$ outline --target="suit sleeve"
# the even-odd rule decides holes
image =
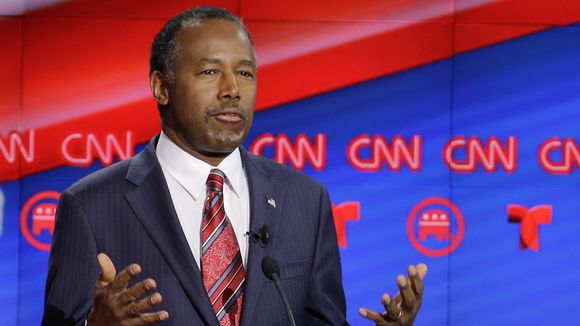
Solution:
[[[341,265],[336,233],[329,196],[326,190],[322,187],[320,201],[318,230],[314,258],[310,275],[309,289],[306,308],[309,325],[348,325],[346,318],[346,305],[344,292],[342,284],[342,276]]]
[[[95,284],[100,270],[97,261],[97,248],[95,240],[86,217],[79,205],[79,201],[66,190],[62,195],[57,210],[56,221],[49,261],[49,265],[45,293],[45,301],[42,325],[85,325],[85,321],[93,303]]]

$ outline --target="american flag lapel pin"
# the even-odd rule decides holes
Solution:
[[[268,198],[267,201],[268,204],[274,208],[276,208],[276,203],[274,199],[272,198]]]

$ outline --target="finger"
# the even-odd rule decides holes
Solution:
[[[389,294],[385,294],[382,296],[382,300],[381,300],[389,318],[394,320],[398,319],[399,314],[401,309],[400,308],[395,300],[392,300]]]
[[[421,298],[422,297],[423,289],[423,283],[421,277],[418,272],[416,266],[411,265],[408,269],[409,281],[410,279],[411,286],[417,298]]]
[[[421,279],[424,279],[427,273],[428,269],[427,265],[423,263],[418,263],[420,264],[416,265],[416,268]]]
[[[366,308],[360,308],[358,312],[360,316],[366,319],[374,321],[378,324],[379,323],[384,322],[384,318],[383,318],[382,314]]]
[[[118,274],[117,275],[112,283],[112,286],[117,289],[123,289],[127,288],[129,281],[141,273],[141,267],[137,264],[131,264]]]
[[[155,312],[151,313],[144,313],[133,319],[132,322],[133,325],[145,325],[158,322],[169,319],[169,315],[167,311],[162,310],[162,311]]]
[[[398,293],[395,298],[391,300],[388,304],[387,310],[388,314],[391,318],[396,319],[398,318],[401,311],[402,311],[401,304],[401,295],[402,294]]]
[[[105,283],[100,285],[106,285],[114,281],[116,273],[115,267],[110,258],[104,253],[100,253],[96,256],[100,267],[101,273],[99,277],[99,283]]]
[[[157,292],[137,302],[135,302],[127,306],[126,311],[129,316],[138,316],[146,312],[153,307],[161,303],[162,302],[162,298],[161,294]]]
[[[384,293],[381,299],[381,301],[382,303],[385,309],[385,310],[389,310],[389,306],[392,300],[389,294],[388,293]]]
[[[393,301],[395,301],[395,303],[399,306],[401,305],[402,297],[401,299],[401,295],[402,294],[398,293],[397,294],[395,297]]]
[[[400,290],[400,291],[402,298],[403,305],[410,310],[413,310],[416,300],[415,295],[411,287],[407,278],[400,274],[397,278],[397,284]]]
[[[146,293],[146,292],[156,288],[156,282],[152,279],[149,278],[136,284],[128,289],[121,296],[119,301],[123,304],[127,304],[137,299]]]

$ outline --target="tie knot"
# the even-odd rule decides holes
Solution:
[[[223,185],[225,178],[225,177],[224,173],[220,170],[216,168],[215,168],[210,171],[210,172],[207,179],[206,184],[208,188],[213,188],[218,191],[223,191]]]

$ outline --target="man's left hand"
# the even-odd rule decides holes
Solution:
[[[391,326],[412,325],[422,304],[423,286],[423,279],[427,272],[427,266],[422,263],[415,266],[411,265],[408,269],[408,278],[402,275],[398,276],[396,281],[399,288],[399,292],[393,299],[388,293],[384,294],[381,301],[385,308],[385,312],[382,314],[366,308],[359,309],[359,314],[365,318],[374,321],[377,326]]]

